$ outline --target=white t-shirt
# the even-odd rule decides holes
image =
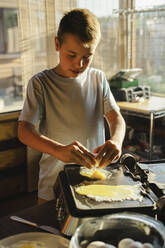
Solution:
[[[120,110],[119,109],[110,90],[108,83],[103,72],[97,69],[89,68],[76,78],[65,78],[57,75],[53,69],[43,71],[32,77],[27,88],[27,95],[25,100],[23,109],[19,118],[20,122],[22,120],[27,121],[35,125],[39,124],[39,131],[44,135],[62,144],[70,144],[76,140],[80,142],[92,152],[97,147],[101,145],[105,142],[104,114],[114,109]],[[54,199],[53,191],[53,187],[59,172],[63,169],[64,163],[49,155],[50,154],[43,153],[40,162],[40,168],[38,188],[38,193],[39,197],[48,200]]]

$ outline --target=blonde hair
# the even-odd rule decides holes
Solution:
[[[70,11],[65,14],[61,20],[59,26],[57,34],[57,37],[60,43],[60,45],[63,43],[65,34],[70,34],[77,35],[83,43],[98,43],[100,39],[101,35],[100,29],[100,25],[96,17],[92,12],[87,9],[82,9],[78,8]]]

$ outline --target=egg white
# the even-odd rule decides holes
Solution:
[[[103,201],[110,201],[108,202],[115,201],[133,200],[137,200],[142,201],[143,197],[140,192],[140,185],[111,185],[95,184],[92,184],[88,185],[82,185],[75,188],[76,192],[81,195],[84,195],[95,200],[100,202]]]

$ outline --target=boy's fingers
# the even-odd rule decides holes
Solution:
[[[95,148],[93,152],[96,154],[101,150],[101,146],[99,147],[97,147],[96,150]]]
[[[96,161],[95,155],[93,154],[86,148],[80,144],[79,145],[80,150],[84,153],[82,153],[85,160],[86,160],[93,165],[95,165]]]
[[[73,154],[77,156],[78,159],[79,157],[79,163],[81,159],[81,166],[82,164],[84,165],[88,167],[88,168],[92,168],[95,163],[96,163],[94,158],[94,154],[92,157],[89,151],[85,149],[80,149],[83,148],[76,145],[72,146],[74,147]]]
[[[84,166],[90,169],[91,168],[90,164],[85,161],[80,155],[75,153],[74,156],[74,162],[79,165]]]
[[[97,161],[101,161],[106,151],[106,148],[104,146],[103,148],[98,154],[96,157]]]
[[[118,152],[116,151],[112,153],[109,153],[105,154],[101,161],[100,160],[99,167],[102,168],[103,168],[110,164],[112,161],[118,158]]]

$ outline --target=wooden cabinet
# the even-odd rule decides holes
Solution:
[[[24,145],[20,142],[19,141],[17,137],[17,132],[18,120],[19,112],[15,113],[7,114],[0,114],[0,199],[15,195],[21,192],[25,192],[27,189],[27,176],[26,155],[26,146]]]

